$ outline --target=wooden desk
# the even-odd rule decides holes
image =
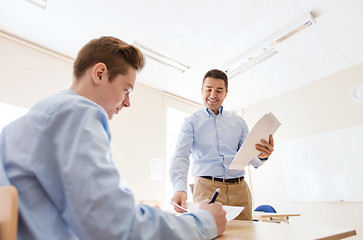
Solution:
[[[289,223],[289,217],[296,216],[300,216],[300,214],[296,213],[271,213],[259,212],[257,211],[252,213],[253,220],[256,220],[264,222],[272,222],[281,223],[281,222],[285,223]]]
[[[239,220],[235,220],[227,222],[227,227],[225,233],[220,237],[216,239],[221,240],[279,240],[283,239],[306,240],[310,240],[314,239],[319,240],[334,240],[343,239],[352,236],[356,235],[356,231],[353,229],[337,229],[333,228],[309,227],[291,224],[278,224],[262,222],[243,221]]]

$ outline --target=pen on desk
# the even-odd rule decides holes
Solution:
[[[219,193],[220,189],[218,188],[217,188],[212,197],[209,203],[209,204],[214,203]]]

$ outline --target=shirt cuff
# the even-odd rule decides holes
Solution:
[[[207,239],[213,239],[217,237],[218,235],[217,227],[216,223],[212,214],[206,210],[203,210],[202,209],[194,211],[191,213],[198,217],[201,222],[206,234]]]
[[[174,194],[179,191],[183,191],[187,193],[187,189],[186,184],[180,181],[176,183],[174,187]]]

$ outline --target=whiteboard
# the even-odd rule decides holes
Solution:
[[[363,202],[363,125],[357,126],[324,133],[287,141],[283,143],[282,150],[282,156],[285,179],[288,195],[290,201],[332,202],[342,201],[353,202]]]

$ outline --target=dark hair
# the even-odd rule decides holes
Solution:
[[[228,78],[225,72],[222,71],[217,69],[211,69],[213,70],[209,70],[204,76],[202,84],[204,84],[205,79],[208,77],[219,79],[222,79],[225,83],[225,87],[227,91],[228,89]]]
[[[75,77],[80,77],[84,74],[87,69],[95,64],[100,63],[104,63],[107,67],[110,82],[115,77],[120,74],[126,75],[127,73],[129,65],[134,68],[138,71],[142,69],[145,64],[145,60],[143,55],[139,49],[129,44],[128,44],[117,38],[108,36],[105,36],[97,39],[94,39],[89,42],[79,51],[76,59],[73,66],[73,73]]]

